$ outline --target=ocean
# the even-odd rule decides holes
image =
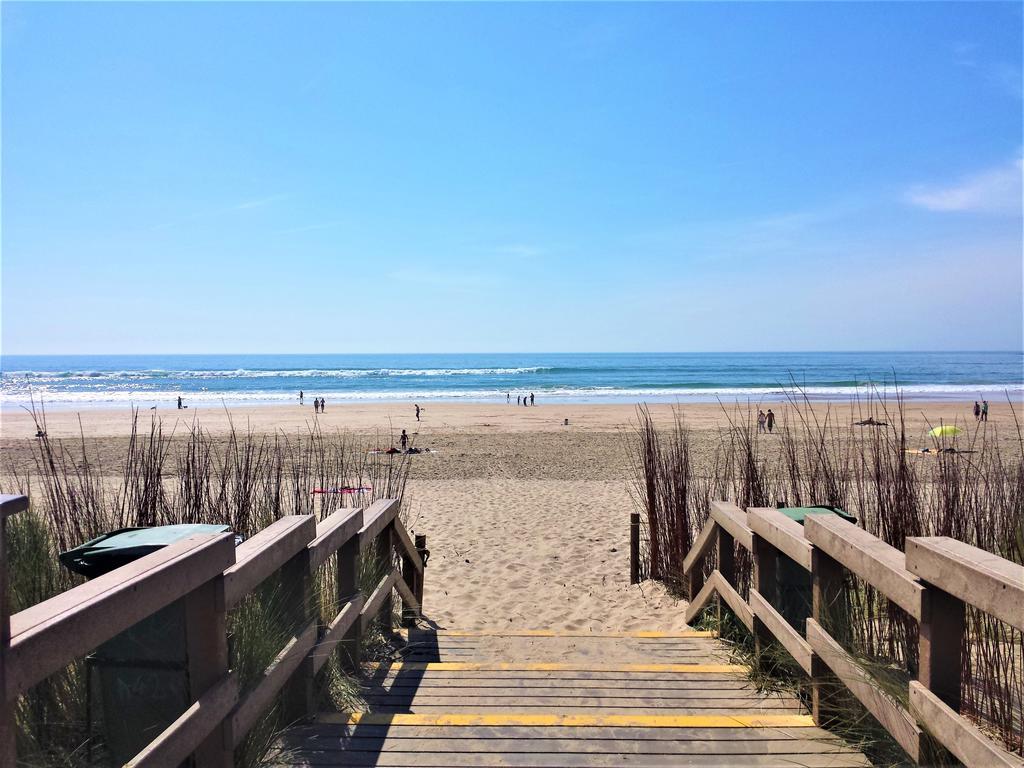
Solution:
[[[296,401],[300,390],[309,398],[324,397],[331,403],[381,401],[504,401],[506,396],[533,392],[540,402],[707,402],[777,398],[797,387],[814,399],[845,399],[878,388],[892,395],[895,383],[908,399],[1003,399],[1007,391],[1016,402],[1024,396],[1024,352],[820,352],[816,353],[429,354],[342,355],[334,354],[254,355],[0,356],[0,400],[4,408],[21,407],[34,400],[53,407],[170,405],[180,394],[188,404],[256,405]]]

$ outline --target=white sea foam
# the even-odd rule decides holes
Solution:
[[[435,368],[415,369],[393,368],[358,369],[288,369],[272,370],[250,369],[218,370],[182,370],[172,371],[160,369],[104,371],[15,371],[3,372],[4,382],[30,381],[36,383],[112,380],[179,379],[243,379],[276,378],[352,378],[417,376],[421,377],[456,376],[515,375],[542,372],[551,369],[541,366],[524,367],[462,368]]]
[[[533,390],[540,401],[582,402],[663,401],[713,402],[717,400],[752,400],[806,396],[813,399],[843,399],[865,395],[865,388],[860,386],[807,387],[799,390],[781,387],[723,387],[702,389],[682,388],[663,389],[653,388],[577,387],[537,388]],[[32,390],[0,393],[0,403],[5,407],[27,406],[33,397],[49,406],[90,406],[134,404],[147,407],[156,404],[173,404],[180,394],[191,404],[267,404],[296,402],[296,393],[289,392],[248,390],[219,392],[170,390],[150,391],[127,388],[112,390],[70,392],[50,389],[44,386]],[[322,391],[314,393],[332,402],[455,401],[504,401],[507,390],[480,389],[468,390],[439,389],[379,391],[370,389],[361,391]],[[946,385],[922,385],[899,386],[899,394],[911,399],[965,399],[1002,397],[1007,394],[1016,401],[1024,397],[1024,384]],[[892,387],[880,387],[871,390],[892,397],[898,391]]]

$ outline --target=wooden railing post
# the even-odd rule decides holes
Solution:
[[[777,549],[755,533],[752,537],[753,581],[755,590],[770,604],[774,606],[778,605],[777,596],[777,569],[778,553]],[[755,653],[759,658],[766,645],[772,642],[773,636],[771,632],[755,612],[754,625]]]
[[[376,543],[376,553],[383,569],[382,574],[385,576],[392,572],[394,560],[393,529],[395,522],[391,521],[378,535]],[[381,610],[385,631],[390,631],[392,627],[394,606],[393,589],[384,600]]]
[[[925,605],[919,631],[919,681],[955,712],[960,712],[962,700],[962,648],[965,630],[966,607],[962,600],[932,585],[926,585]]]
[[[318,610],[313,604],[312,576],[309,549],[303,548],[282,566],[280,573],[285,618],[294,637],[299,637]],[[282,713],[287,724],[312,716],[315,711],[315,675],[311,656],[307,656],[300,664],[282,691]]]
[[[844,577],[841,564],[815,546],[811,552],[812,596],[812,617],[828,631],[838,638],[844,637],[845,633],[837,633],[836,622],[829,620],[840,611],[843,601],[843,591]],[[830,671],[815,655],[812,659],[812,715],[815,723],[822,728],[831,717],[829,710],[829,699],[834,697],[838,691],[837,687],[829,682]]]
[[[735,586],[734,540],[733,536],[726,532],[720,525],[717,531],[716,547],[717,551],[718,571],[731,586]],[[723,611],[723,600],[720,595],[717,599],[717,609],[718,626],[722,627]]]
[[[185,615],[190,701],[196,701],[228,674],[229,662],[228,655],[224,579],[222,575],[214,578],[197,588],[183,598]],[[233,750],[227,721],[216,726],[196,750],[194,756],[196,768],[230,768],[234,765]]]
[[[339,607],[360,594],[359,576],[360,544],[358,536],[352,536],[339,550],[337,556],[337,580]],[[360,663],[361,631],[361,621],[355,620],[351,625],[340,644],[342,667],[350,671],[357,669]],[[363,513],[360,511],[360,521],[357,529],[362,527]]]
[[[27,496],[3,495],[0,498],[0,768],[14,768],[16,761],[16,729],[14,717],[14,701],[7,701],[5,671],[10,641],[9,605],[6,542],[6,518],[29,507]]]
[[[427,547],[427,539],[426,535],[421,534],[415,536],[414,545],[424,567],[424,573],[418,574],[414,592],[415,596],[420,605],[422,614],[425,573],[426,564],[429,554]]]
[[[402,567],[402,578],[409,587],[418,602],[422,593],[422,580],[413,560],[403,548],[401,557]],[[414,626],[418,612],[403,600],[402,626],[407,627]],[[416,537],[417,547],[421,536]]]
[[[640,514],[635,512],[630,514],[630,584],[636,584],[640,582]]]

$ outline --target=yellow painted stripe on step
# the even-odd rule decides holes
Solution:
[[[746,674],[747,668],[739,665],[719,664],[637,664],[603,665],[595,663],[585,664],[550,663],[484,662],[398,662],[388,665],[370,665],[377,668],[412,671],[445,671],[449,672],[472,671],[545,671],[604,672],[699,673]]]
[[[445,714],[369,713],[327,713],[317,716],[320,722],[347,725],[420,726],[555,727],[703,728],[745,728],[814,727],[813,717],[806,715],[606,715],[526,714],[488,714],[460,713]]]
[[[716,632],[694,630],[677,633],[671,633],[655,631],[642,631],[627,633],[571,632],[563,632],[543,630],[518,630],[514,631],[442,631],[437,633],[437,637],[519,637],[584,638],[584,637],[626,639],[636,638],[641,639],[674,639],[697,638],[713,638],[717,636]]]

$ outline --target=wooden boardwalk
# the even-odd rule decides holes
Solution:
[[[797,700],[789,696],[758,693],[747,681],[745,668],[728,664],[724,645],[704,632],[593,635],[589,633],[466,633],[411,630],[402,661],[374,668],[363,686],[369,712],[354,714],[322,714],[311,724],[290,730],[283,740],[290,766],[786,766],[843,768],[869,765],[863,756],[816,726]]]

